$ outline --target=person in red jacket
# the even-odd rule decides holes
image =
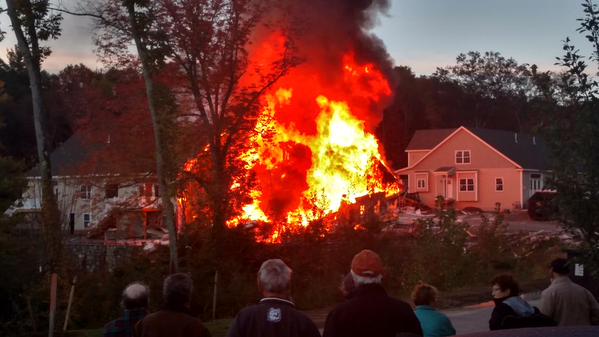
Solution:
[[[394,337],[398,335],[410,335],[422,336],[422,330],[418,320],[409,304],[388,296],[385,290],[381,284],[384,270],[382,262],[378,254],[370,250],[363,250],[354,256],[351,265],[351,274],[356,287],[353,291],[349,299],[335,307],[327,316],[323,337],[362,337],[366,336],[373,337]]]

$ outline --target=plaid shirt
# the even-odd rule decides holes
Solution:
[[[134,330],[135,324],[146,316],[147,312],[145,308],[140,309],[125,310],[122,318],[117,319],[112,321],[105,325],[103,337],[132,337],[134,334]]]

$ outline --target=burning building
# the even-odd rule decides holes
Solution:
[[[238,157],[244,164],[244,169],[255,179],[247,192],[249,197],[227,221],[227,226],[232,227],[247,224],[269,224],[273,229],[267,241],[275,241],[282,231],[291,231],[305,227],[312,221],[337,212],[343,204],[355,203],[360,197],[376,193],[391,194],[400,192],[400,185],[392,179],[385,181],[384,177],[388,169],[381,146],[374,134],[374,129],[381,120],[382,112],[392,98],[391,61],[381,41],[367,31],[375,22],[376,16],[390,6],[386,0],[347,1],[346,0],[286,1],[280,6],[290,13],[285,26],[294,29],[255,32],[248,59],[250,64],[268,63],[285,43],[293,43],[302,62],[292,68],[263,95],[260,112],[246,148]],[[202,163],[194,158],[185,168],[191,171]],[[231,191],[248,187],[234,180],[230,187]],[[193,198],[192,193],[183,193],[182,202]],[[186,214],[189,219],[198,215]]]

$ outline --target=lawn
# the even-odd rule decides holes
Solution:
[[[228,329],[232,322],[232,319],[221,319],[208,322],[204,323],[210,332],[212,337],[222,337],[226,336]],[[68,337],[101,337],[103,333],[103,329],[90,329],[86,330],[70,330],[63,336]]]

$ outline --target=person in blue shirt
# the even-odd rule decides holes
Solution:
[[[419,321],[425,337],[435,337],[452,336],[456,334],[456,331],[448,317],[433,307],[436,301],[438,292],[436,288],[430,285],[423,283],[419,283],[412,292],[412,299],[415,305],[415,313]]]

